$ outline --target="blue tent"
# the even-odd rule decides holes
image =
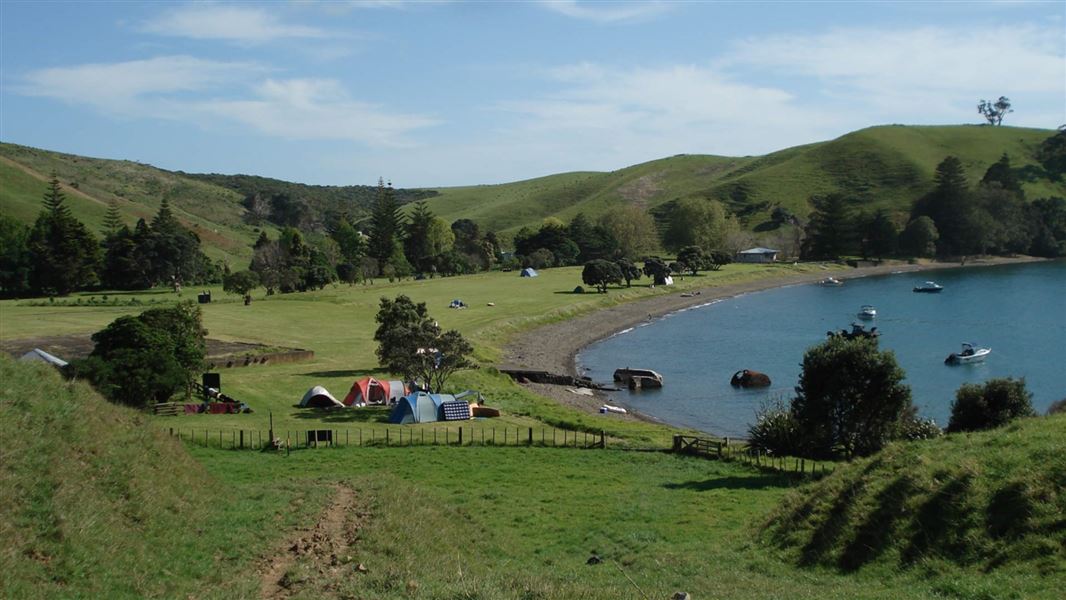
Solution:
[[[469,403],[464,400],[457,400],[454,395],[444,394],[430,394],[426,392],[416,391],[400,399],[390,414],[389,423],[401,424],[435,422],[445,420],[470,419]],[[445,411],[449,407],[454,410]]]
[[[531,267],[523,268],[520,273],[520,277],[537,277],[538,273]]]

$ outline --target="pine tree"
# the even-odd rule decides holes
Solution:
[[[30,284],[32,289],[39,293],[54,293],[60,295],[95,284],[100,260],[100,248],[97,241],[83,224],[74,217],[67,206],[57,177],[54,172],[43,200],[43,208],[32,229],[27,243],[31,261]]]
[[[401,237],[404,227],[404,219],[391,184],[386,185],[383,180],[379,179],[376,201],[372,210],[370,225],[370,242],[368,252],[370,256],[378,260],[383,269],[390,259],[398,256],[403,256]]]
[[[432,265],[433,254],[430,242],[429,235],[435,216],[429,209],[426,202],[420,201],[416,205],[406,225],[406,237],[404,243],[406,258],[413,267],[420,272],[428,271]]]
[[[123,225],[123,221],[120,214],[117,203],[113,198],[109,204],[102,223],[103,227],[101,231],[105,239],[117,233]]]

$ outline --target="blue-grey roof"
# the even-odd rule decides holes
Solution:
[[[773,254],[778,253],[781,251],[774,249],[760,247],[740,251],[739,254]]]

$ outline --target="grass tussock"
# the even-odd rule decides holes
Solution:
[[[959,567],[990,574],[998,571],[1023,572],[1036,578],[1066,575],[1066,448],[1060,435],[1066,426],[1066,416],[1025,419],[1006,427],[983,433],[951,435],[932,441],[893,444],[879,454],[843,468],[818,483],[792,492],[763,527],[763,539],[800,565],[827,567],[850,573],[871,565],[933,572]],[[954,593],[955,585],[944,582],[946,595],[982,596],[973,591]]]

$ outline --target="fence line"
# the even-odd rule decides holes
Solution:
[[[784,473],[794,473],[802,476],[820,477],[832,472],[836,467],[827,467],[827,462],[809,461],[804,458],[771,455],[760,449],[738,444],[730,445],[729,438],[718,440],[682,435],[674,435],[672,452],[700,456],[713,459],[741,462],[763,470],[769,470]]]
[[[207,448],[242,450],[261,450],[268,447],[288,449],[327,447],[416,446],[436,446],[563,447],[583,449],[604,449],[607,445],[606,432],[582,432],[552,428],[514,427],[460,427],[456,429],[431,427],[431,435],[427,435],[428,428],[384,428],[383,434],[381,428],[275,429],[273,446],[269,431],[258,429],[218,429],[195,427],[168,427],[165,431],[169,436]]]

